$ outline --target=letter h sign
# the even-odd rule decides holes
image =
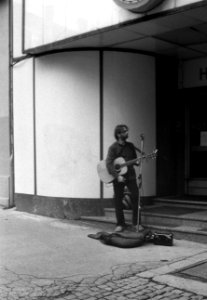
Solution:
[[[199,77],[200,80],[207,80],[207,67],[205,68],[200,68],[200,72]]]

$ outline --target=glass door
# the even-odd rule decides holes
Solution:
[[[197,94],[195,101],[191,101],[189,113],[190,113],[190,178],[207,178],[207,111],[205,103],[207,103],[207,98],[200,97]]]

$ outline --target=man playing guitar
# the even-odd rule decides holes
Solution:
[[[129,129],[127,125],[122,124],[116,126],[114,130],[114,134],[116,141],[109,147],[108,152],[106,159],[106,166],[109,173],[114,177],[113,184],[115,199],[115,211],[117,223],[115,230],[115,232],[120,232],[124,230],[126,226],[124,216],[122,200],[124,196],[124,189],[126,185],[131,194],[132,214],[132,229],[136,230],[137,223],[138,217],[138,202],[139,190],[137,185],[136,174],[134,167],[137,164],[136,161],[137,156],[136,151],[137,150],[141,153],[139,149],[135,147],[133,143],[127,141],[128,137],[128,133]],[[129,165],[125,174],[121,175],[119,173],[120,170],[114,165],[114,160],[119,157],[123,157],[126,162],[135,159],[134,165]]]

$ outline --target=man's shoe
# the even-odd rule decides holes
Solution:
[[[124,229],[124,227],[122,226],[117,226],[114,231],[115,232],[122,232]]]

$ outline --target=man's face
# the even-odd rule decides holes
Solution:
[[[123,127],[119,135],[120,139],[124,141],[128,138],[128,129],[125,127]]]

